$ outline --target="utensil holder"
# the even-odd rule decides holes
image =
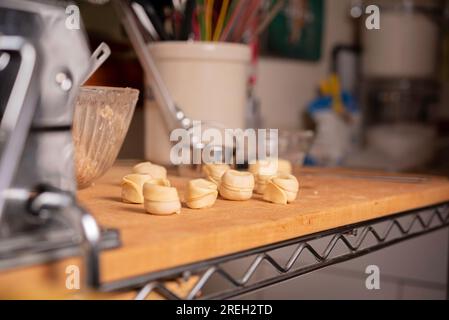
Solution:
[[[155,60],[162,77],[175,101],[191,119],[224,124],[228,128],[245,128],[245,110],[247,102],[247,90],[251,52],[248,46],[239,44],[223,43],[166,42],[149,45],[149,49]],[[152,162],[164,165],[172,165],[170,158],[171,143],[170,139],[170,133],[167,129],[155,101],[148,96],[145,102],[145,157]],[[147,79],[147,86],[151,87],[151,79]]]

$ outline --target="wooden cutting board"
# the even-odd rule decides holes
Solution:
[[[303,169],[299,171],[300,191],[298,199],[295,203],[285,206],[271,204],[263,201],[258,197],[246,202],[232,202],[219,199],[213,208],[199,211],[183,208],[181,215],[165,217],[146,215],[142,205],[123,204],[120,199],[121,190],[120,183],[123,176],[130,173],[133,163],[123,163],[118,164],[93,186],[79,192],[78,197],[82,204],[91,211],[102,226],[120,229],[123,244],[121,248],[101,253],[101,274],[103,282],[109,282],[229,254],[342,226],[440,203],[449,202],[449,182],[446,178],[430,177],[416,183],[407,183],[396,181],[362,178],[373,173],[359,172],[337,169]],[[46,279],[51,278],[59,288],[63,288],[66,278],[65,267],[70,264],[80,264],[80,259],[73,258],[42,266],[37,266],[0,273],[0,288],[19,283],[31,283],[37,287]],[[187,178],[171,177],[172,184],[177,187],[182,197]]]
[[[358,174],[367,174],[341,170],[309,169],[299,172],[300,190],[298,200],[294,203],[286,206],[267,203],[257,196],[247,202],[232,202],[219,199],[213,208],[204,210],[192,210],[184,207],[181,214],[167,217],[146,215],[142,205],[123,204],[120,200],[120,183],[123,176],[131,172],[131,164],[122,164],[116,166],[102,179],[90,188],[79,192],[79,199],[95,216],[101,225],[120,229],[123,244],[122,248],[104,253],[102,259],[104,281],[110,281],[160,270],[241,251],[333,228],[396,213],[449,201],[449,181],[444,178],[430,177],[418,183],[403,183],[396,181],[359,178]],[[177,187],[182,198],[187,179],[171,177],[172,184]],[[346,178],[348,174],[356,176]]]

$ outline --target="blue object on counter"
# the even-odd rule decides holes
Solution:
[[[324,96],[318,98],[311,102],[308,106],[307,111],[312,114],[318,112],[331,110],[333,105],[332,96]],[[347,112],[351,113],[355,113],[359,111],[359,107],[357,102],[353,95],[348,92],[343,92],[341,96],[344,107]]]
[[[316,134],[314,143],[306,160],[306,165],[315,166],[336,166],[341,165],[344,160],[358,144],[359,134],[359,130],[361,122],[361,117],[358,104],[354,96],[348,92],[341,93],[341,102],[344,112],[344,117],[335,111],[333,100],[333,96],[322,96],[312,101],[307,107],[307,111],[316,123]]]

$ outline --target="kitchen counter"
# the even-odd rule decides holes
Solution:
[[[95,217],[102,226],[119,229],[122,242],[122,247],[101,253],[101,282],[112,282],[248,250],[340,227],[416,209],[449,202],[449,179],[429,176],[422,179],[399,180],[392,175],[379,177],[379,173],[350,171],[341,169],[300,169],[298,175],[300,183],[300,193],[296,202],[286,206],[265,203],[258,195],[248,202],[232,202],[219,199],[213,208],[199,211],[183,208],[181,215],[164,217],[146,215],[142,205],[125,204],[120,201],[120,183],[123,176],[131,172],[132,162],[119,162],[95,185],[78,193],[79,200]],[[12,283],[24,283],[28,280],[36,286],[51,278],[58,289],[64,291],[65,267],[70,264],[80,264],[79,258],[71,258],[45,265],[23,268],[0,273],[0,288],[4,288]],[[170,177],[172,184],[177,187],[182,198],[187,179],[176,177]]]

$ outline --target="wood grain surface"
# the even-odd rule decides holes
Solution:
[[[146,215],[142,205],[125,204],[120,201],[120,183],[123,176],[131,172],[132,163],[120,162],[93,186],[78,193],[79,201],[91,211],[101,225],[119,229],[123,244],[121,248],[105,252],[101,256],[102,281],[107,282],[140,275],[202,260],[212,258],[342,226],[414,209],[449,201],[449,182],[446,178],[428,177],[418,183],[403,183],[399,181],[390,181],[362,177],[377,174],[336,169],[303,169],[298,172],[300,192],[296,202],[286,206],[269,204],[256,195],[252,200],[244,202],[232,202],[219,199],[213,208],[198,211],[183,207],[181,214],[167,217]],[[72,259],[43,266],[10,271],[0,275],[0,288],[20,272],[22,277],[28,277],[48,275],[50,267],[62,279],[63,268],[68,262],[77,263]],[[172,184],[177,187],[182,198],[187,179],[170,177]]]
[[[131,171],[131,165],[122,164],[115,167],[96,185],[79,193],[79,199],[95,216],[101,225],[120,229],[123,242],[122,248],[104,253],[102,259],[104,280],[109,281],[151,272],[228,254],[341,226],[442,202],[449,201],[449,181],[441,178],[431,178],[421,183],[402,183],[378,180],[343,178],[340,174],[357,174],[346,171],[327,170],[309,169],[299,173],[300,191],[298,199],[295,203],[285,206],[266,203],[259,196],[247,202],[232,202],[219,199],[213,208],[204,210],[192,210],[184,207],[180,215],[165,217],[146,215],[142,205],[123,204],[120,200],[120,186],[121,178]],[[171,177],[172,184],[177,187],[182,198],[187,179]]]

